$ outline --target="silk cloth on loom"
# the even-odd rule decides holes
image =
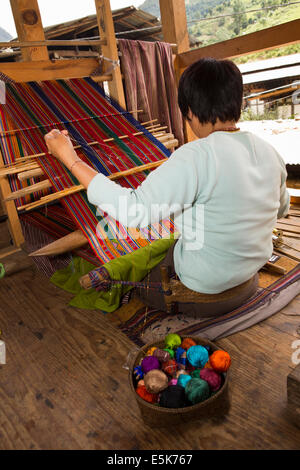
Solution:
[[[139,116],[141,121],[145,121],[154,117],[159,119],[159,122],[163,125],[167,125],[178,140],[180,145],[184,144],[183,123],[182,117],[177,100],[177,86],[174,68],[173,59],[172,47],[169,43],[140,41],[124,39],[118,39],[118,46],[121,53],[120,61],[125,83],[126,98],[128,109],[143,109],[143,113]]]
[[[1,148],[6,165],[12,163],[18,158],[47,151],[43,136],[53,128],[67,129],[74,143],[82,146],[77,151],[81,158],[99,172],[107,175],[168,157],[171,153],[127,112],[105,94],[102,89],[91,78],[24,83],[20,84],[7,84],[6,103],[0,107]],[[156,239],[167,237],[175,231],[172,220],[166,220],[143,229],[128,229],[88,202],[85,191],[62,198],[62,202],[76,224],[83,232],[101,264],[145,246]],[[78,180],[58,161],[48,154],[36,159],[55,190],[59,191],[78,184]],[[143,181],[147,173],[143,172],[117,180],[123,186],[135,188]],[[9,181],[13,192],[22,187],[16,176],[12,176]],[[18,207],[36,198],[36,194],[15,201]],[[100,145],[90,146],[91,141],[98,141]],[[107,138],[115,139],[108,143],[102,141]],[[134,136],[134,132],[143,132],[143,135]],[[128,135],[127,139],[119,139],[124,135]]]

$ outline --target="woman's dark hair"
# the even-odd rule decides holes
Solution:
[[[199,119],[200,123],[204,124],[209,122],[215,124],[218,118],[221,122],[232,121],[238,121],[240,117],[243,98],[243,85],[241,72],[235,64],[229,60],[219,60],[210,57],[203,58],[189,66],[182,75],[179,82],[178,97],[178,103],[181,111],[184,118],[188,119],[189,108],[195,116]]]

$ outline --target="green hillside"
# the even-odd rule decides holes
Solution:
[[[204,46],[236,37],[245,34],[257,31],[296,19],[300,18],[300,3],[292,5],[287,5],[294,0],[186,0],[186,4],[189,32],[194,36],[198,37]],[[270,58],[300,52],[300,44],[296,44],[268,51],[264,51],[235,59],[236,62],[241,63],[248,61]],[[139,8],[143,9],[159,17],[159,0],[146,0]],[[277,5],[288,4],[282,8]],[[259,10],[252,12],[246,12],[249,10]],[[195,22],[200,18],[204,20]]]

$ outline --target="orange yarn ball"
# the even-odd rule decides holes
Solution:
[[[147,351],[146,356],[152,356],[154,352],[157,348],[158,347],[153,347],[151,348]]]
[[[213,369],[212,368],[212,364],[211,366],[210,360],[208,360],[204,367],[205,368]]]
[[[188,350],[191,346],[195,346],[197,343],[191,338],[184,338],[181,345],[182,348]]]
[[[220,372],[226,372],[229,368],[231,364],[231,359],[229,354],[225,351],[221,350],[217,350],[210,356],[209,360],[212,367],[215,371]]]
[[[158,394],[155,394],[149,393],[144,385],[140,386],[136,389],[136,393],[144,400],[150,403],[157,403],[158,399]]]

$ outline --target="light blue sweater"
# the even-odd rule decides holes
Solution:
[[[250,278],[265,264],[272,254],[272,231],[277,219],[286,215],[289,207],[289,195],[286,189],[286,169],[282,158],[270,144],[249,132],[230,133],[224,131],[212,133],[207,137],[184,145],[175,151],[168,161],[152,172],[136,190],[124,188],[100,174],[96,175],[89,185],[87,193],[89,201],[104,210],[123,224],[129,226],[147,226],[169,216],[170,209],[174,213],[176,226],[181,235],[175,247],[174,258],[176,273],[186,286],[196,291],[206,293],[218,293],[242,283]]]

